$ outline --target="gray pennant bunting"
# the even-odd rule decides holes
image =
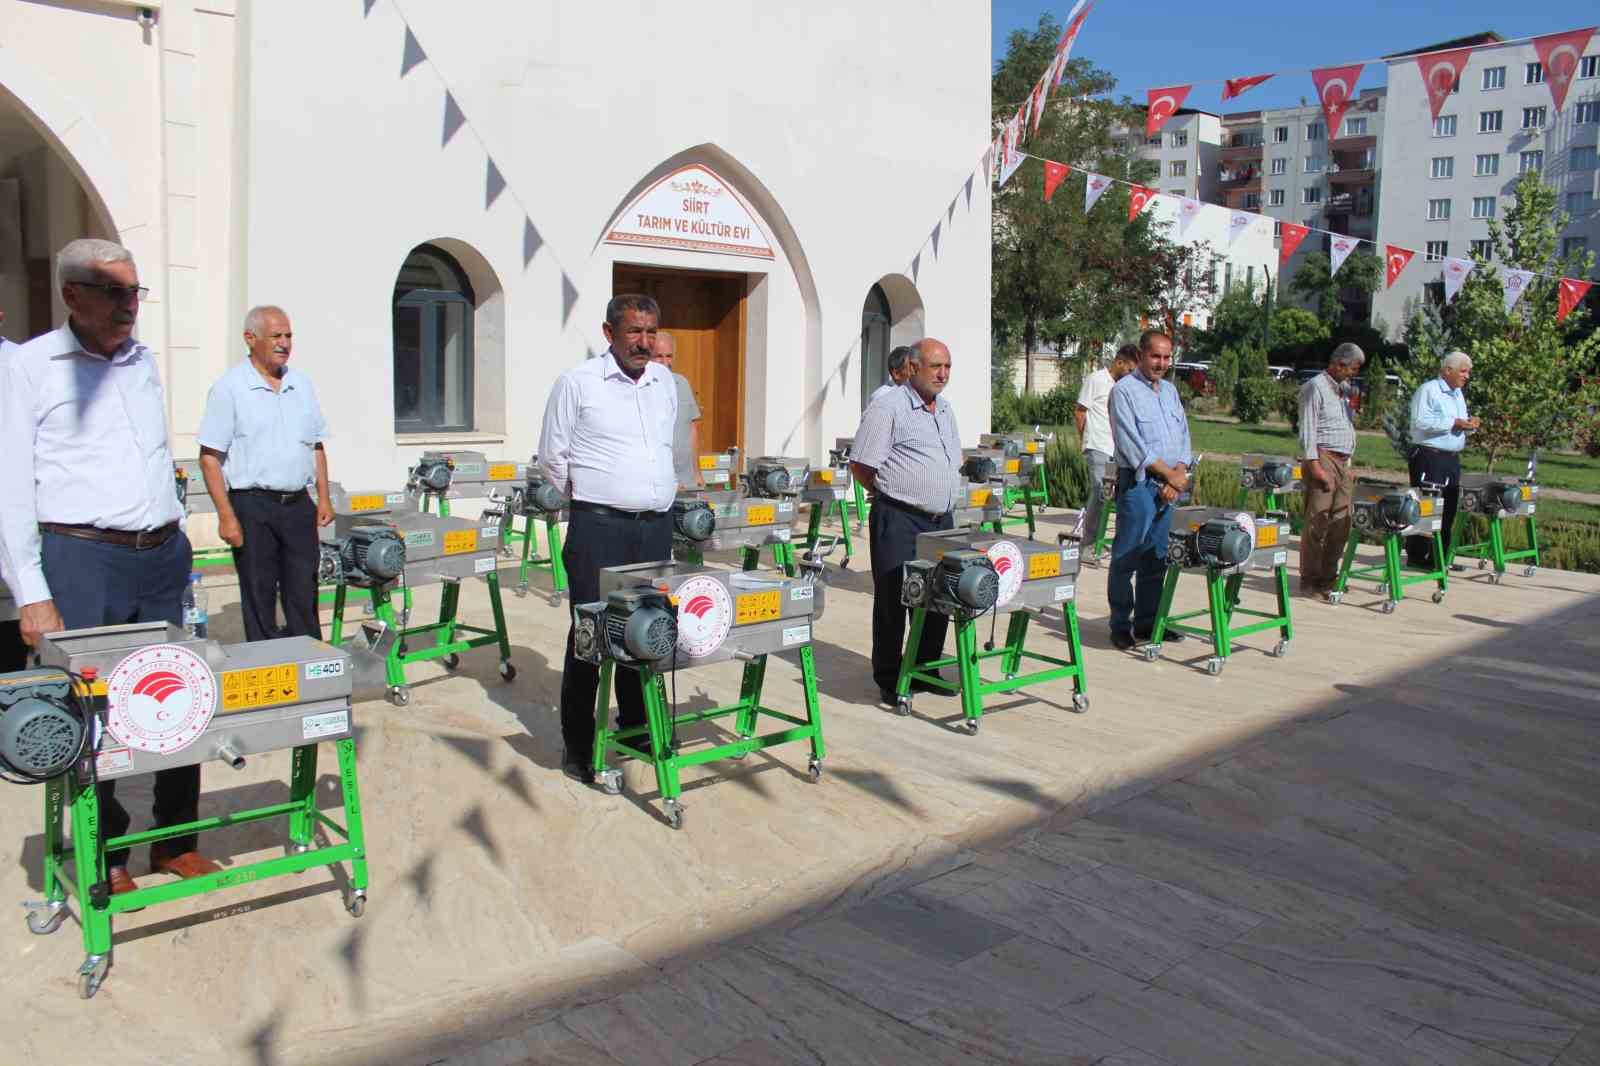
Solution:
[[[375,5],[376,0],[363,0],[363,16],[364,18],[368,16]]]
[[[447,145],[465,122],[465,117],[452,95],[447,89],[446,93],[441,147]]]
[[[491,207],[505,188],[506,182],[491,158],[487,162],[485,209]]]
[[[973,186],[975,174],[969,174],[964,190],[968,209],[971,210]],[[985,163],[985,171],[987,174],[987,160]]]
[[[914,283],[917,281],[920,268],[921,253],[919,252],[912,261],[911,268],[912,279]]]
[[[416,66],[425,60],[426,56],[420,44],[408,25],[405,35],[403,59],[400,75],[403,78]]]
[[[566,326],[579,295],[578,291],[564,270],[562,272],[562,294],[563,310],[562,325]]]
[[[942,223],[936,223],[931,235],[933,251],[936,259],[939,253],[939,244],[941,233]]]
[[[960,198],[959,195],[957,197],[953,198],[947,210],[947,222],[953,221],[953,215]]]
[[[525,269],[537,254],[544,242],[533,223],[525,215],[525,222],[523,238],[523,260]]]

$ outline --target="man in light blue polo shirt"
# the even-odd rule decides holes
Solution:
[[[1192,453],[1187,419],[1175,385],[1165,378],[1172,365],[1172,339],[1159,330],[1147,330],[1140,336],[1138,368],[1119,379],[1111,391],[1110,407],[1117,472],[1117,522],[1108,581],[1111,638],[1115,646],[1124,651],[1151,637],[1167,567],[1165,557],[1175,501],[1189,488]],[[1182,639],[1180,634],[1168,629],[1166,640]]]
[[[288,367],[293,339],[289,318],[281,308],[260,305],[246,315],[243,335],[250,357],[227,372],[211,389],[198,435],[205,484],[217,508],[220,537],[231,546],[241,590],[241,606],[247,640],[256,641],[285,636],[322,636],[317,609],[318,526],[332,523],[325,448],[326,424],[309,378]],[[314,505],[306,489],[315,481],[318,502]],[[281,597],[284,626],[276,620]]]
[[[1426,382],[1417,389],[1411,402],[1409,436],[1411,447],[1408,457],[1410,483],[1417,487],[1424,482],[1440,488],[1444,502],[1441,542],[1449,559],[1455,518],[1460,498],[1461,458],[1469,434],[1479,428],[1479,420],[1469,416],[1463,389],[1471,375],[1472,360],[1464,351],[1452,351],[1441,362],[1439,376]],[[1410,566],[1428,570],[1435,569],[1432,537],[1412,536],[1406,538],[1406,552]]]

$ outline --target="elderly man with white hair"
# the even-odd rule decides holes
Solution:
[[[1411,403],[1409,436],[1411,447],[1408,464],[1411,484],[1416,487],[1424,482],[1440,487],[1445,501],[1441,540],[1447,560],[1460,494],[1461,455],[1469,434],[1479,428],[1479,419],[1469,416],[1463,390],[1471,375],[1472,360],[1464,351],[1452,351],[1441,360],[1439,376],[1418,387]],[[1433,559],[1433,543],[1431,537],[1407,537],[1406,550],[1409,565],[1430,571],[1445,561]]]

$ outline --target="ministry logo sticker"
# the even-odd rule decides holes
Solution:
[[[129,748],[153,754],[170,754],[186,748],[204,732],[219,705],[217,678],[203,658],[184,646],[154,645],[131,654],[113,669],[107,681],[108,725],[111,732]]]

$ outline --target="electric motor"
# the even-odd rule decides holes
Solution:
[[[981,613],[995,606],[999,596],[999,578],[993,563],[985,553],[969,549],[948,552],[939,562],[933,577],[933,594],[935,606],[952,610],[957,613]]]
[[[317,581],[318,585],[337,584],[342,580],[343,572],[340,544],[324,542],[319,545],[319,555],[317,573]]]
[[[446,491],[451,484],[453,468],[453,464],[449,459],[440,457],[425,457],[418,462],[411,472],[411,481],[427,491],[438,493]]]
[[[716,530],[715,512],[704,500],[676,500],[672,507],[672,513],[675,533],[687,540],[698,543],[709,539]]]
[[[530,472],[523,490],[522,505],[526,512],[541,515],[559,513],[561,509],[567,505],[568,501],[560,488],[540,474]]]
[[[1418,499],[1411,492],[1392,492],[1386,494],[1379,499],[1373,509],[1380,527],[1385,530],[1396,531],[1405,529],[1417,523],[1422,516]]]
[[[1274,462],[1268,461],[1253,470],[1242,470],[1242,477],[1246,479],[1245,487],[1272,490],[1281,490],[1291,485],[1294,480],[1294,465],[1287,462]]]
[[[1494,515],[1502,511],[1515,512],[1522,502],[1521,486],[1514,482],[1495,481],[1483,486],[1478,493],[1478,508],[1482,513]]]
[[[1001,450],[1004,459],[1012,459],[1019,458],[1021,454],[1021,444],[1014,438],[1003,438],[999,440],[984,446]]]
[[[750,495],[762,497],[778,497],[791,490],[792,480],[788,470],[782,466],[773,464],[757,463],[747,475]]]
[[[574,655],[586,661],[598,664],[608,658],[628,665],[648,665],[671,657],[678,642],[676,610],[667,595],[653,588],[637,587],[613,590],[604,602],[578,605],[575,609]]]
[[[69,674],[59,669],[38,669],[0,675],[0,773],[19,783],[39,783],[55,778],[69,770],[83,754],[87,739],[86,722],[89,716]]]
[[[344,573],[352,583],[368,583],[381,584],[399,577],[404,570],[406,559],[405,541],[394,530],[383,526],[357,526],[341,544],[340,561]]]
[[[1195,545],[1200,561],[1209,567],[1225,568],[1240,565],[1249,559],[1254,547],[1252,537],[1237,523],[1219,519],[1214,519],[1203,524],[1194,534]]]
[[[998,476],[998,466],[992,458],[985,456],[969,456],[964,460],[961,470],[962,475],[969,481],[980,482],[986,482]]]

